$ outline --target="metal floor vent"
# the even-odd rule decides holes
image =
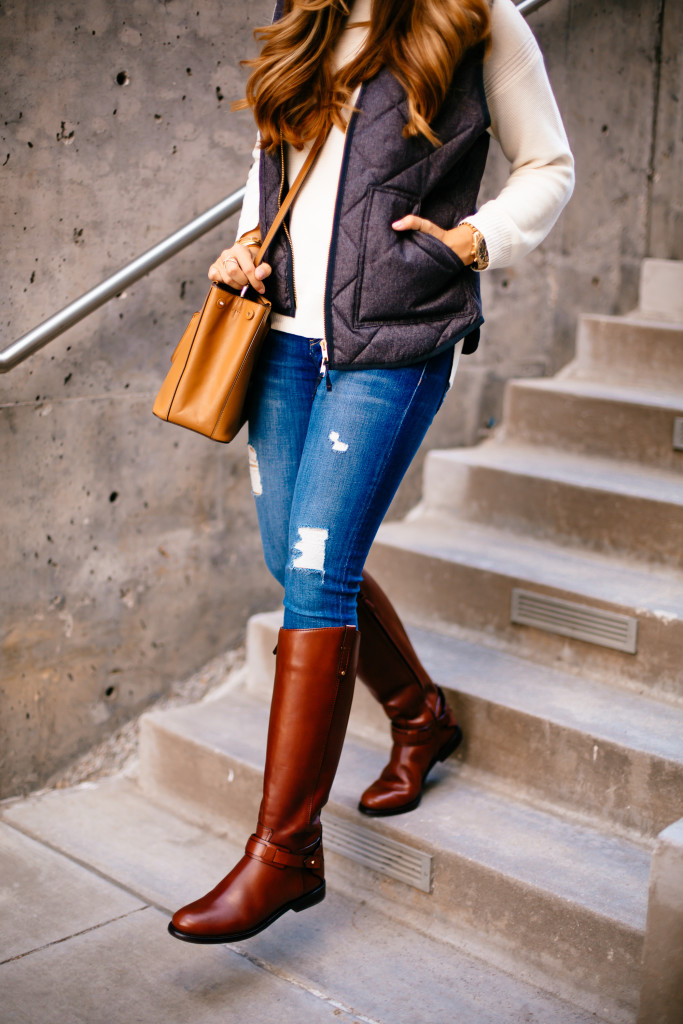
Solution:
[[[366,827],[355,825],[341,818],[325,814],[323,818],[324,848],[342,855],[368,868],[412,886],[424,892],[431,893],[432,881],[432,856],[400,842],[381,835]]]
[[[520,589],[515,587],[512,592],[511,619],[513,623],[531,626],[553,633],[634,654],[637,648],[637,620],[629,616]]]

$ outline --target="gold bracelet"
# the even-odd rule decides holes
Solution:
[[[260,248],[262,244],[261,239],[253,236],[251,237],[243,237],[238,240],[238,244],[248,247],[255,247]]]

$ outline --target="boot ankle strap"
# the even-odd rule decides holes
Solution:
[[[399,724],[400,718],[392,723],[392,737],[394,742],[400,746],[418,746],[431,742],[435,730],[448,713],[448,707],[443,692],[440,687],[436,686],[437,698],[436,707],[432,712],[434,717],[426,723],[418,726],[413,726],[408,722],[404,725]]]
[[[324,862],[321,839],[310,847],[299,853],[294,853],[252,834],[247,842],[245,852],[252,859],[261,860],[277,868],[282,869],[289,867],[311,869],[320,869],[324,866]]]
[[[432,722],[418,728],[402,727],[392,724],[392,738],[394,743],[400,746],[420,746],[432,742],[435,730],[436,723]]]

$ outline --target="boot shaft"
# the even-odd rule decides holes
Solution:
[[[437,689],[418,657],[398,615],[389,599],[373,578],[364,570],[358,601],[358,625],[362,639],[359,656],[358,673],[393,722],[398,719],[412,720],[421,719],[426,715],[425,722],[432,718],[438,703]]]
[[[340,757],[349,717],[358,657],[359,633],[353,626],[306,630],[279,630],[275,678],[269,726],[263,797],[257,835],[295,851],[305,846],[320,834],[320,811],[327,802]]]

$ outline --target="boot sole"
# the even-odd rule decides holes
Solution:
[[[422,796],[422,789],[429,773],[437,762],[442,762],[452,755],[463,740],[463,734],[460,726],[456,726],[453,734],[438,752],[429,765],[423,776],[420,791],[415,799],[396,807],[377,809],[369,808],[359,802],[358,809],[362,814],[371,817],[387,817],[409,812],[419,806]]]
[[[323,901],[326,894],[325,890],[326,886],[324,880],[321,885],[309,893],[283,906],[253,928],[239,933],[227,933],[219,935],[206,935],[186,933],[175,928],[171,921],[168,926],[168,931],[173,937],[183,941],[201,944],[222,944],[241,941],[252,937],[264,930],[272,924],[285,913],[290,910],[298,913],[311,907]]]

